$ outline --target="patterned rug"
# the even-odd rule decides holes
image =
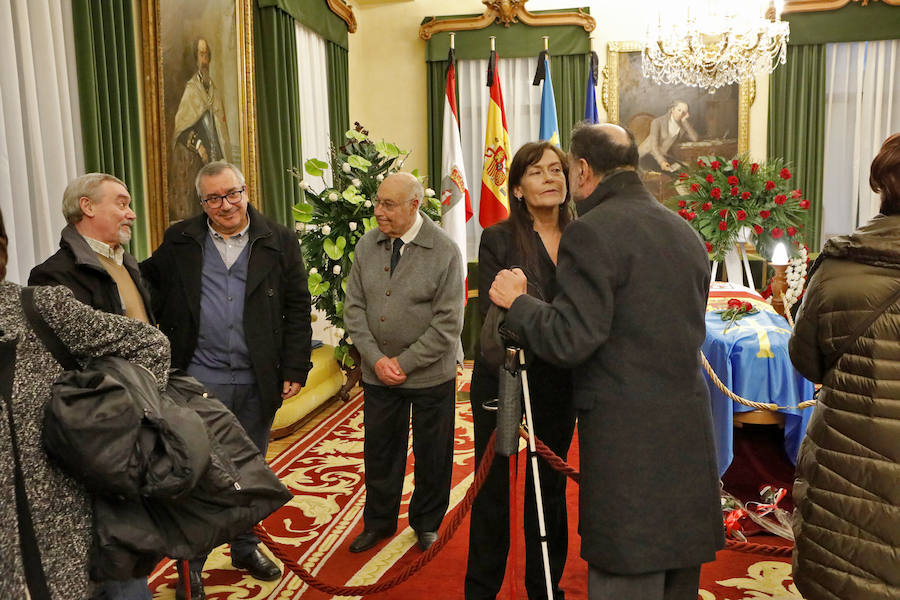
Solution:
[[[414,533],[409,527],[406,513],[413,486],[411,455],[407,468],[398,533],[370,551],[352,555],[346,547],[362,529],[362,509],[364,503],[362,397],[360,393],[270,462],[272,469],[295,495],[292,501],[263,522],[267,532],[278,543],[289,548],[300,564],[320,580],[337,585],[366,585],[393,576],[421,555]],[[722,550],[715,561],[703,567],[699,600],[802,600],[790,580],[790,558]],[[203,573],[206,596],[211,600],[320,600],[334,597],[310,588],[289,570],[278,582],[262,582],[232,568],[227,544],[212,551]],[[394,589],[365,597],[374,600],[461,599],[468,540],[468,518],[449,543],[422,571]],[[469,368],[460,380],[456,408],[456,442],[450,512],[459,504],[473,479],[473,433],[468,395]],[[584,600],[587,565],[578,555],[580,540],[577,534],[577,486],[570,483],[568,491],[570,530],[570,552],[562,584],[569,600]],[[150,585],[155,600],[168,600],[174,597],[173,587],[177,580],[174,563],[167,559],[151,574]],[[518,580],[524,572],[524,550],[518,551]],[[759,544],[780,543],[765,536],[750,539]],[[515,600],[526,600],[523,584],[519,584]],[[508,580],[498,598],[510,598]],[[577,464],[577,440],[574,440],[572,462]],[[524,460],[520,460],[520,486],[524,479]]]

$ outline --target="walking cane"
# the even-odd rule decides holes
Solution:
[[[520,348],[507,347],[505,365],[500,370],[500,389],[498,401],[496,452],[501,455],[510,456],[518,452],[518,431],[521,424],[521,400],[524,399],[526,426],[529,433],[528,442],[528,451],[531,461],[543,565],[548,599],[552,599],[553,595],[549,559],[548,539],[546,531],[536,448],[534,440],[536,433],[533,422],[526,365],[524,353]],[[516,377],[516,373],[521,375],[521,387]]]

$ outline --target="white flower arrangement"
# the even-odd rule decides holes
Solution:
[[[791,259],[786,270],[787,289],[784,301],[785,309],[789,310],[797,300],[802,293],[805,283],[807,271],[808,253],[808,248],[804,244],[800,249],[800,256]]]

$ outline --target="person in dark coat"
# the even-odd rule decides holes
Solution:
[[[813,267],[789,346],[792,362],[799,372],[822,387],[799,452],[793,494],[795,505],[793,525],[796,542],[793,559],[793,580],[806,600],[886,600],[900,597],[900,415],[900,304],[894,295],[900,290],[900,132],[887,139],[870,167],[870,186],[881,195],[880,214],[850,235],[829,239]]]
[[[126,315],[147,322],[150,318],[150,296],[142,281],[137,261],[124,247],[131,240],[131,232],[136,216],[131,207],[131,198],[125,183],[114,176],[102,173],[88,173],[70,181],[63,194],[62,211],[69,225],[62,230],[59,250],[47,260],[33,268],[29,277],[28,285],[63,285],[70,289],[78,300],[99,310],[114,314]]]
[[[101,173],[89,173],[77,177],[68,184],[63,194],[62,211],[68,225],[62,230],[59,250],[45,261],[32,269],[28,282],[30,286],[61,285],[69,288],[77,299],[95,309],[113,314],[124,315],[146,323],[152,320],[149,293],[142,281],[137,261],[124,247],[131,240],[131,232],[136,216],[131,207],[131,198],[125,183],[112,175]],[[145,577],[104,583],[106,596],[122,600],[150,600],[151,594]]]
[[[569,192],[578,204],[580,218],[565,228],[560,245],[557,275],[559,291],[551,304],[525,294],[527,279],[520,270],[501,270],[490,289],[490,298],[496,305],[509,308],[504,333],[551,363],[572,368],[582,477],[579,491],[581,555],[589,564],[590,599],[696,600],[701,564],[714,559],[724,540],[708,390],[700,368],[700,348],[705,336],[705,313],[710,277],[707,255],[700,239],[688,224],[657,202],[643,186],[636,172],[638,153],[632,134],[617,124],[583,125],[574,129],[569,154]]]
[[[196,189],[205,213],[168,227],[162,244],[140,267],[150,287],[154,314],[172,346],[172,364],[198,379],[236,415],[252,440],[265,456],[272,421],[283,400],[299,392],[311,367],[311,300],[298,239],[293,231],[266,218],[248,203],[244,178],[239,169],[230,163],[220,161],[207,164],[197,174]],[[257,537],[250,531],[231,540],[232,565],[262,580],[278,580],[281,570],[259,550]],[[192,599],[203,595],[201,573],[204,558],[191,562]]]
[[[556,261],[561,233],[571,220],[566,189],[567,164],[565,154],[554,144],[543,141],[525,144],[515,154],[509,170],[509,185],[513,198],[509,219],[483,230],[479,251],[479,289],[488,290],[499,270],[521,265],[528,274],[530,294],[550,302],[556,293]],[[509,458],[495,455],[490,472],[472,506],[465,594],[467,600],[495,599],[503,583],[510,537]],[[555,366],[529,353],[527,360],[531,402],[536,434],[554,453],[565,459],[574,433],[575,416],[569,371]],[[568,548],[568,528],[566,504],[566,477],[541,460],[539,468],[553,595],[557,599],[565,598],[559,583],[565,566]],[[475,360],[470,395],[474,427],[476,465],[480,463],[490,437],[496,426],[496,412],[485,408],[485,403],[498,398],[498,369],[489,367],[481,354]],[[525,487],[524,535],[526,554],[525,587],[531,600],[547,598],[531,464],[528,460]],[[484,295],[479,305],[484,320],[491,304]]]

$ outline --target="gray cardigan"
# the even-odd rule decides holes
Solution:
[[[374,364],[383,357],[396,357],[407,378],[400,388],[422,388],[434,386],[455,378],[457,362],[462,358],[461,333],[463,322],[464,294],[462,260],[456,244],[433,222],[423,214],[423,224],[415,239],[406,246],[393,274],[390,274],[391,243],[389,237],[376,228],[367,232],[356,245],[354,262],[349,277],[344,312],[345,325],[353,344],[362,356],[363,381],[370,384],[383,385],[374,372]]]

